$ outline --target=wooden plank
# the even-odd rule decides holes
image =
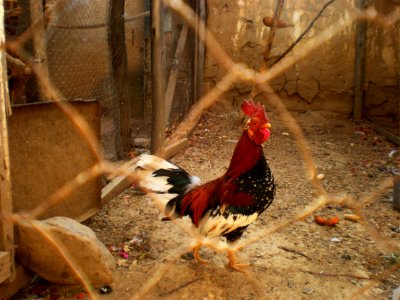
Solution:
[[[101,192],[101,200],[103,204],[103,205],[109,201],[120,193],[124,190],[131,184],[132,184],[132,181],[127,179],[127,178],[128,177],[120,175],[122,176],[117,176],[112,180],[104,187],[103,188]],[[134,158],[123,165],[122,168],[126,169],[131,172],[135,171],[137,158]]]
[[[40,27],[39,24],[35,28],[35,32],[33,35],[33,49],[35,61],[41,65],[43,71],[43,75],[49,77],[47,51],[45,39],[44,21],[43,14],[43,8],[42,1],[30,0],[30,15],[32,24],[36,23],[40,23]],[[47,101],[44,93],[44,88],[39,85],[39,101]]]
[[[389,140],[394,143],[400,146],[400,137],[399,137],[387,130],[379,126],[375,123],[369,120],[363,120],[363,122],[364,122],[371,126],[375,131],[384,136]]]
[[[184,138],[180,140],[169,146],[164,148],[162,154],[159,156],[165,159],[172,157],[184,149],[188,147],[189,143],[189,140],[186,138]]]
[[[206,28],[205,24],[206,20],[206,4],[205,0],[197,0],[196,3],[196,12],[198,17],[196,21],[196,30],[198,33],[195,38],[195,54],[194,87],[194,97],[193,101],[196,102],[203,96],[204,67],[205,61],[205,46],[203,42],[199,36],[205,36],[205,32]]]
[[[10,160],[7,117],[7,110],[9,97],[8,90],[7,72],[5,51],[0,51],[0,104],[0,211],[5,215],[11,215],[13,211],[12,204],[10,170]],[[12,279],[15,273],[14,256],[14,241],[13,224],[4,220],[0,220],[0,251],[8,252],[8,256],[2,260],[8,260],[7,264],[3,265],[4,270],[0,269],[0,273],[4,274],[0,277],[0,282],[5,281],[4,275]],[[0,44],[4,44],[5,40],[4,23],[4,10],[3,1],[0,0]]]
[[[177,79],[179,63],[180,63],[183,57],[182,56],[189,30],[188,25],[184,22],[180,35],[175,53],[173,65],[171,69],[169,78],[165,95],[165,113],[168,122],[170,116],[173,100]]]
[[[13,204],[13,211],[17,212],[30,210],[46,199],[61,187],[82,172],[93,166],[96,160],[91,151],[68,119],[56,104],[49,102],[13,106],[13,114],[8,120],[11,175],[11,184]],[[40,218],[49,218],[55,216],[64,216],[81,220],[88,211],[101,208],[101,180],[99,176],[77,189],[62,203],[47,210]],[[69,101],[70,105],[82,115],[94,133],[97,140],[100,141],[100,104],[96,101]]]
[[[165,45],[163,37],[162,27],[163,13],[162,14],[163,6],[161,0],[151,0],[151,28],[152,26],[151,35],[151,66],[152,88],[153,95],[152,96],[152,124],[151,147],[152,153],[155,153],[162,149],[165,139],[165,130],[167,123],[166,109],[164,100],[165,86],[165,52]]]
[[[0,283],[3,282],[8,279],[11,275],[10,266],[11,262],[10,257],[10,253],[8,252],[2,251],[4,252],[0,252]]]
[[[363,20],[358,20],[356,27],[356,34],[355,57],[355,67],[354,72],[355,88],[354,92],[353,115],[354,119],[359,120],[362,118],[363,95],[364,93],[365,69],[365,48],[366,34],[367,22]],[[357,0],[357,8],[361,10],[365,9],[365,0]]]

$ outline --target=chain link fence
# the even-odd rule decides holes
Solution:
[[[108,27],[110,23],[110,1],[78,0],[80,1],[49,1],[45,3],[44,22],[35,21],[19,36],[17,30],[12,31],[15,21],[9,21],[9,35],[16,38],[7,42],[8,51],[19,59],[35,73],[35,81],[46,89],[38,90],[37,99],[43,97],[47,100],[56,101],[61,108],[72,119],[75,126],[82,136],[82,142],[88,144],[96,160],[95,164],[66,185],[35,209],[24,214],[2,215],[3,221],[16,223],[36,219],[50,207],[66,200],[76,190],[82,188],[84,183],[101,174],[131,176],[127,168],[118,168],[109,162],[118,157],[120,150],[120,108],[116,85],[113,79],[112,60],[113,54],[108,43]],[[346,195],[340,198],[333,197],[327,192],[319,179],[313,156],[310,151],[303,131],[268,84],[270,80],[309,53],[313,53],[322,44],[358,20],[368,20],[374,25],[389,30],[399,19],[399,6],[394,8],[398,17],[390,18],[383,14],[367,12],[349,8],[349,15],[337,25],[324,30],[306,45],[300,47],[295,55],[283,58],[280,63],[266,71],[258,73],[244,65],[235,62],[229,57],[215,38],[208,32],[198,32],[200,39],[206,43],[208,51],[212,52],[217,63],[224,67],[226,72],[217,84],[195,104],[193,98],[192,66],[189,61],[179,65],[180,74],[177,81],[183,84],[177,91],[176,98],[182,100],[174,103],[170,124],[176,124],[165,145],[172,144],[189,133],[200,118],[203,111],[216,102],[236,82],[251,82],[293,135],[306,169],[306,174],[310,181],[315,201],[305,208],[298,210],[294,217],[283,220],[260,231],[258,235],[239,244],[237,248],[242,248],[305,218],[317,210],[330,204],[341,205],[352,208],[361,219],[361,224],[378,244],[387,245],[399,252],[399,243],[380,234],[368,221],[364,215],[363,210],[368,204],[392,186],[392,181],[386,178],[372,193],[356,200]],[[125,22],[125,40],[127,56],[127,84],[126,91],[130,104],[130,112],[132,119],[149,117],[151,88],[148,71],[149,55],[149,32],[143,29],[149,26],[145,18]],[[171,13],[165,22],[167,69],[171,69],[174,58],[172,49],[176,48],[178,32],[187,23],[191,28],[195,28],[196,16],[192,9],[182,1],[169,1],[164,1]],[[99,101],[102,113],[102,145],[105,150],[105,157],[92,134],[81,120],[79,114],[69,109],[68,103],[58,102],[67,99],[95,99]],[[160,264],[139,291],[133,296],[141,299],[159,283],[176,257],[182,254],[177,251],[169,259],[170,264]],[[44,58],[37,55],[27,55],[24,51],[31,51],[27,37],[39,35],[41,30],[40,23],[45,29],[45,42],[48,65],[39,64]],[[398,272],[400,262],[396,261],[391,268],[380,277],[372,280],[361,288],[356,288],[350,299],[354,299],[360,296],[386,278]],[[62,253],[79,278],[91,298],[96,298],[84,276],[84,270],[74,264],[73,254]],[[130,16],[145,12],[149,9],[148,3],[126,3],[124,17],[128,20]],[[15,6],[15,1],[8,1],[8,6],[13,10],[20,5],[23,14],[25,5],[19,4]],[[189,44],[186,57],[190,57],[191,48]],[[208,244],[211,249],[219,248],[214,245]],[[57,252],[64,252],[59,247]],[[49,237],[52,243],[58,244]],[[189,114],[184,113],[190,108]],[[256,282],[257,278],[250,278]]]

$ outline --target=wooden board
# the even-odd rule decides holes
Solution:
[[[0,212],[5,215],[10,215],[12,212],[12,205],[11,190],[10,173],[9,138],[8,131],[7,116],[12,112],[10,111],[6,61],[5,51],[0,51],[0,136]],[[0,283],[8,279],[13,279],[14,273],[14,236],[12,223],[8,222],[4,220],[0,220],[0,249],[1,253],[0,268]],[[0,44],[4,43],[5,39],[4,24],[3,20],[4,14],[3,1],[0,1]]]
[[[37,103],[26,105],[14,106],[9,128],[11,168],[11,184],[14,212],[32,209],[47,198],[59,188],[96,162],[84,141],[64,114],[54,103]],[[75,191],[68,200],[59,205],[48,210],[41,218],[48,218],[54,216],[64,216],[76,219],[80,221],[93,215],[101,206],[101,178],[99,177]],[[85,118],[100,141],[100,107],[96,101],[74,101],[70,102]],[[91,212],[90,216],[86,212]]]
[[[10,257],[10,253],[3,251],[4,252],[0,252],[0,283],[3,282],[9,278],[11,274],[10,264],[11,262]]]

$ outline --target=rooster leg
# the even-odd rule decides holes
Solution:
[[[197,245],[193,247],[193,255],[196,260],[200,263],[204,264],[208,262],[207,261],[201,258],[199,254],[199,251],[201,247],[201,244],[200,243],[198,244]]]
[[[242,272],[246,272],[247,271],[243,268],[249,267],[249,264],[244,264],[238,263],[236,254],[234,250],[227,250],[227,256],[229,260],[229,267],[230,267],[235,270]]]

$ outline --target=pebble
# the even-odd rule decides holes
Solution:
[[[360,218],[358,215],[354,214],[345,214],[344,217],[347,221],[348,220],[355,222],[357,222],[361,219]]]
[[[341,239],[336,237],[332,237],[334,238],[331,238],[331,242],[337,243],[341,242]]]
[[[398,227],[392,227],[391,230],[397,233],[400,233],[400,226]]]
[[[310,295],[314,293],[316,291],[314,289],[310,288],[304,288],[303,291],[304,294]]]

